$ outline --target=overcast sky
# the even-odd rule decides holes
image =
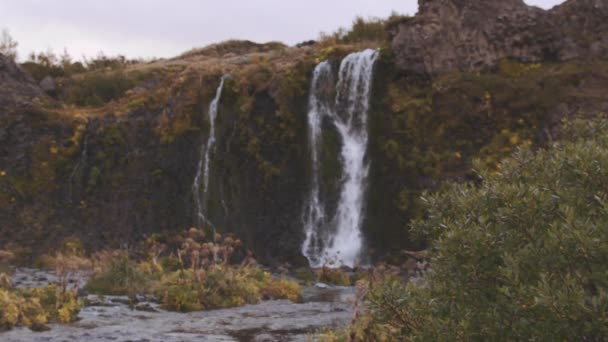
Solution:
[[[8,28],[11,34],[19,43],[20,59],[24,59],[32,50],[41,51],[51,48],[60,53],[65,47],[72,56],[79,57],[83,55],[92,56],[102,51],[108,55],[122,54],[132,57],[172,57],[190,49],[229,39],[247,39],[259,42],[278,40],[291,45],[306,40],[318,38],[319,32],[331,32],[340,27],[347,27],[355,16],[374,17],[386,17],[393,11],[403,14],[415,14],[418,0],[185,0],[0,0],[0,28]],[[564,0],[525,0],[529,4],[549,9]]]

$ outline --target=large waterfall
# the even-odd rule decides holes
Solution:
[[[227,75],[224,75],[221,79],[214,98],[210,104],[208,112],[208,119],[210,127],[207,141],[203,140],[200,149],[200,155],[196,174],[193,182],[192,189],[197,219],[198,227],[213,226],[206,216],[206,207],[209,184],[210,164],[211,155],[215,148],[216,139],[215,132],[215,122],[217,117],[219,104],[225,81]],[[201,182],[202,177],[203,191],[202,197],[200,192]]]
[[[309,102],[308,120],[312,170],[311,188],[307,205],[304,214],[304,223],[306,236],[302,251],[313,267],[328,266],[345,266],[354,267],[360,260],[363,243],[361,228],[365,203],[366,184],[369,171],[369,163],[365,160],[368,142],[368,126],[367,121],[374,65],[377,58],[377,52],[373,50],[366,50],[361,52],[350,54],[342,61],[338,75],[338,81],[335,88],[336,96],[333,104],[328,98],[327,84],[333,84],[333,71],[329,62],[320,63],[314,71]],[[320,195],[322,184],[321,178],[322,126],[324,116],[329,119],[339,134],[342,143],[340,157],[343,168],[340,193],[336,211],[332,218],[328,221],[325,203]]]

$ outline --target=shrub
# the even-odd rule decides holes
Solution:
[[[346,44],[351,44],[367,42],[374,42],[384,44],[388,42],[389,38],[386,26],[393,26],[408,19],[408,17],[392,13],[390,17],[386,19],[374,18],[366,18],[359,16],[354,19],[350,28],[350,29],[341,28],[331,34],[321,33],[319,39],[322,45],[329,46],[327,45]]]
[[[327,267],[323,267],[316,271],[317,281],[320,282],[331,285],[346,286],[352,285],[350,277],[346,272],[341,269],[335,269]]]
[[[27,297],[32,298],[39,302],[42,308],[51,322],[68,323],[76,321],[79,313],[83,305],[78,299],[76,291],[65,291],[55,284],[54,284],[41,288],[35,288],[26,293]]]
[[[97,71],[85,74],[80,77],[75,77],[63,90],[62,98],[68,103],[75,104],[81,106],[100,106],[110,101],[117,99],[125,94],[126,91],[134,87],[136,83],[133,79],[128,76],[124,70],[118,68],[118,70],[106,72],[102,71]]]
[[[422,286],[387,283],[368,295],[369,310],[374,328],[383,327],[393,340],[604,340],[608,335],[608,280],[606,269],[608,258],[608,159],[608,120],[599,119],[592,121],[578,121],[565,125],[561,141],[548,149],[535,152],[525,148],[502,162],[499,172],[479,168],[480,185],[454,184],[437,194],[424,196],[429,208],[427,218],[413,223],[413,231],[430,240],[433,270]],[[365,337],[375,338],[368,328]]]
[[[25,326],[35,330],[44,329],[44,324],[51,322],[68,323],[75,321],[82,307],[82,302],[78,300],[77,296],[75,291],[65,291],[54,284],[43,288],[36,288],[29,290],[16,290],[12,288],[0,288],[0,331],[10,329],[16,326]]]
[[[301,299],[301,289],[300,285],[293,281],[288,280],[284,279],[278,279],[270,278],[264,282],[261,290],[263,299],[287,299],[293,302],[299,302]]]
[[[141,271],[137,263],[129,258],[128,254],[123,251],[118,251],[110,252],[107,251],[94,254],[93,261],[94,273],[85,288],[92,293],[111,295],[133,295],[145,292],[149,285],[150,280],[145,273]]]
[[[234,267],[223,265],[214,265],[206,269],[189,269],[177,271],[163,276],[155,291],[156,295],[161,299],[164,308],[168,310],[184,312],[234,307],[257,303],[264,299],[287,299],[299,302],[301,289],[297,283],[282,279],[274,279],[267,273],[256,267]]]
[[[242,246],[242,242],[231,235],[214,234],[212,243],[205,240],[206,235],[202,230],[191,228],[183,234],[166,239],[158,235],[154,235],[144,241],[144,260],[138,263],[133,260],[124,252],[108,252],[98,253],[94,258],[94,274],[86,287],[89,291],[100,294],[128,295],[143,294],[154,294],[160,299],[164,308],[173,311],[185,312],[233,307],[256,303],[263,299],[287,299],[298,302],[301,289],[297,283],[282,279],[275,279],[256,265],[255,260],[248,256],[239,266],[230,263],[233,252]],[[169,255],[165,254],[172,249],[176,252]]]
[[[8,273],[10,270],[9,264],[15,259],[15,255],[13,252],[5,250],[0,249],[0,273]],[[0,283],[2,282],[0,279]]]
[[[17,59],[17,49],[18,43],[12,37],[8,29],[3,28],[0,35],[0,54],[1,54],[14,61]]]

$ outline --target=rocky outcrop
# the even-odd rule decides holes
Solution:
[[[8,112],[9,108],[31,103],[32,99],[42,95],[42,93],[31,77],[20,68],[10,59],[1,54],[0,55],[0,84],[2,85],[0,88],[0,116]]]
[[[563,61],[578,59],[594,59],[608,57],[608,0],[570,0],[548,11],[527,5],[521,0],[419,0],[419,11],[417,15],[389,27],[397,65],[403,70],[420,74],[435,75],[457,70],[464,71],[478,71],[490,69],[503,59],[512,58],[522,62]]]
[[[16,167],[23,166],[25,159],[26,150],[31,138],[31,127],[28,123],[27,118],[38,99],[43,98],[43,93],[31,77],[20,68],[10,59],[0,54],[0,164],[5,171],[8,166]]]

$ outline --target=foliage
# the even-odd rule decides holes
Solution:
[[[410,219],[423,217],[425,207],[419,197],[424,189],[437,190],[446,181],[472,179],[472,160],[479,159],[487,166],[497,171],[501,160],[523,146],[545,146],[555,138],[556,118],[560,116],[560,104],[585,103],[585,108],[602,107],[596,100],[606,84],[592,85],[587,81],[608,73],[608,64],[604,62],[584,63],[579,62],[531,64],[505,60],[494,73],[467,73],[455,72],[430,79],[400,73],[392,60],[379,60],[376,70],[374,87],[370,108],[370,154],[374,156],[370,177],[373,184],[369,190],[369,220],[375,224],[368,233],[368,240],[372,248],[397,251],[406,239],[412,243],[407,231],[402,228]]]
[[[343,270],[338,268],[322,267],[314,273],[316,273],[317,281],[320,282],[331,285],[348,286],[352,285],[352,283],[349,274]]]
[[[255,43],[247,40],[229,40],[210,45],[203,48],[196,48],[186,52],[179,57],[188,58],[198,56],[208,56],[221,57],[227,54],[244,55],[254,53],[262,53],[284,49],[288,47],[280,42],[270,42],[262,44]]]
[[[297,283],[282,279],[275,279],[257,267],[248,266],[244,267],[232,267],[224,265],[214,265],[204,269],[187,269],[174,272],[163,276],[155,291],[163,303],[164,308],[174,311],[188,312],[192,311],[234,307],[246,304],[254,304],[264,299],[288,299],[292,301],[299,301],[301,289]]]
[[[110,71],[97,71],[85,74],[75,79],[63,90],[64,94],[62,96],[67,103],[74,104],[81,106],[100,106],[110,101],[117,99],[125,94],[125,92],[135,86],[135,80],[128,76],[125,71],[121,69]]]
[[[98,55],[92,58],[84,58],[84,63],[88,71],[103,70],[118,70],[123,69],[128,66],[144,62],[143,60],[139,59],[129,59],[123,55],[111,56],[106,56],[103,52],[99,52]]]
[[[49,322],[70,323],[76,321],[79,313],[82,308],[82,302],[78,300],[76,291],[68,291],[63,289],[55,284],[54,284],[41,288],[34,288],[25,294],[30,297],[38,300],[43,309],[47,314]]]
[[[149,285],[150,280],[145,273],[141,270],[136,262],[130,259],[127,253],[123,251],[115,251],[111,252],[105,251],[97,253],[93,256],[93,266],[94,274],[88,282],[86,286],[87,290],[93,293],[111,295],[133,295],[145,292]]]
[[[293,275],[300,283],[310,285],[316,283],[320,283],[337,286],[353,286],[357,281],[367,277],[367,272],[364,270],[355,270],[353,273],[340,268],[333,268],[326,266],[316,269],[311,269],[305,268],[296,270]]]
[[[66,291],[54,284],[43,288],[36,288],[29,290],[18,290],[11,288],[4,287],[0,288],[0,331],[8,329],[17,326],[25,326],[35,330],[44,329],[44,324],[51,322],[67,323],[74,322],[82,307],[82,303],[78,299],[75,291]]]
[[[354,19],[350,28],[351,29],[341,28],[331,34],[321,33],[319,39],[322,45],[350,44],[366,42],[371,42],[386,43],[389,38],[386,27],[388,25],[392,25],[407,18],[398,14],[393,12],[390,17],[386,19],[374,18],[366,18],[359,16]]]
[[[131,60],[122,55],[114,56],[107,56],[101,52],[95,57],[89,59],[84,56],[84,61],[74,61],[66,48],[61,55],[57,55],[51,48],[44,52],[31,52],[28,59],[22,66],[33,78],[39,82],[43,79],[48,76],[55,78],[68,77],[88,72],[101,71],[116,71],[121,70],[130,65],[143,62],[142,60]]]
[[[12,252],[7,250],[0,249],[0,273],[8,271],[10,262],[14,260],[16,255]],[[1,286],[2,281],[0,279],[0,288]]]
[[[48,76],[55,78],[60,77],[68,77],[72,75],[85,72],[87,68],[79,61],[74,62],[65,48],[62,55],[57,56],[53,50],[49,49],[45,52],[41,52],[37,53],[33,52],[29,55],[29,59],[21,65],[38,83]]]
[[[299,300],[301,289],[297,283],[283,279],[276,279],[256,265],[255,260],[248,256],[238,265],[231,264],[231,259],[235,250],[242,247],[241,241],[230,235],[215,234],[212,241],[206,240],[206,234],[201,230],[192,228],[183,234],[166,239],[156,234],[144,241],[144,261],[136,262],[125,252],[104,252],[96,254],[94,258],[94,274],[86,287],[89,291],[100,294],[155,294],[167,310],[184,312],[240,306],[249,303],[256,303],[263,299],[288,299],[294,301]]]
[[[283,299],[298,300],[300,296],[300,288],[296,283],[282,279],[275,279],[258,267],[253,260],[248,257],[240,266],[231,266],[229,262],[233,253],[242,246],[241,241],[229,235],[222,238],[221,234],[215,234],[212,242],[205,242],[206,234],[202,231],[192,227],[185,235],[177,238],[182,243],[176,252],[183,269],[162,275],[159,283],[154,290],[155,294],[161,298],[164,307],[169,310],[186,312],[204,309],[212,309],[232,307],[255,303],[263,299]],[[161,246],[154,250],[165,250]]]
[[[297,302],[301,300],[301,288],[299,284],[293,281],[285,279],[278,278],[278,279],[266,277],[261,284],[261,293],[263,299],[287,299],[293,302]]]
[[[251,273],[256,270],[245,268],[232,268],[221,265],[215,265],[206,269],[190,269],[177,271],[164,277],[155,291],[160,298],[164,307],[169,310],[185,312],[206,309],[226,308],[256,303],[261,299],[260,289],[256,280]]]
[[[326,342],[351,341],[392,341],[397,340],[398,333],[404,322],[411,322],[411,317],[402,309],[403,292],[406,288],[406,282],[395,271],[382,265],[378,265],[369,273],[367,277],[356,282],[356,292],[354,300],[354,310],[353,319],[350,325],[342,329],[325,331],[317,336],[318,340]]]
[[[481,185],[453,184],[437,194],[424,196],[429,209],[426,219],[413,222],[412,231],[431,240],[432,272],[421,286],[387,282],[367,296],[372,324],[363,335],[377,341],[372,330],[381,328],[395,340],[603,340],[608,336],[608,280],[606,269],[608,258],[608,232],[605,228],[608,221],[608,119],[565,123],[562,140],[546,150],[534,152],[525,147],[503,162],[498,173],[477,163]]]
[[[0,36],[0,54],[1,54],[15,61],[17,57],[17,48],[18,44],[12,37],[7,29],[2,29],[2,32]]]

